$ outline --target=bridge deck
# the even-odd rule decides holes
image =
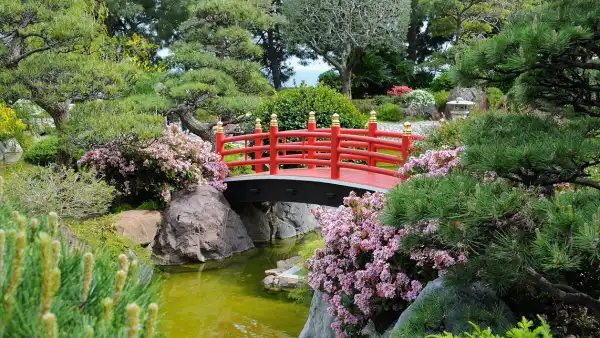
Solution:
[[[352,185],[376,188],[375,190],[386,191],[391,189],[400,182],[399,178],[380,174],[367,172],[359,170],[344,168],[340,168],[340,178],[335,181],[340,181]],[[308,169],[298,168],[296,169],[288,169],[280,170],[278,174],[272,175],[267,172],[237,176],[238,177],[250,176],[254,177],[265,176],[310,178],[327,181],[334,181],[330,178],[331,172],[331,168],[322,168]]]

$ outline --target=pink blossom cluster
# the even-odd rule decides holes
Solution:
[[[171,198],[171,194],[174,190],[187,188],[195,184],[206,184],[211,185],[220,190],[224,190],[227,186],[222,181],[230,172],[219,155],[211,150],[211,144],[190,133],[184,132],[176,125],[168,125],[163,136],[155,140],[147,146],[139,148],[116,145],[111,145],[89,151],[80,159],[78,163],[92,166],[99,172],[104,174],[110,182],[114,182],[120,189],[123,195],[129,195],[139,190],[151,190],[167,203]]]
[[[413,252],[401,248],[401,242],[404,237],[413,235],[435,237],[440,224],[438,219],[426,220],[398,228],[387,226],[380,223],[379,217],[385,205],[385,197],[382,193],[366,194],[360,197],[353,193],[344,200],[344,205],[332,210],[317,209],[313,211],[322,228],[325,245],[323,249],[317,249],[308,263],[309,274],[308,281],[312,289],[324,292],[323,299],[329,303],[328,313],[335,318],[332,326],[338,337],[357,335],[373,316],[384,308],[392,309],[396,311],[403,309],[416,298],[422,289],[422,284],[417,278],[424,280],[445,273],[450,266],[468,261],[466,253],[454,253],[448,250],[425,247]],[[432,275],[425,277],[419,271],[432,271]]]
[[[413,89],[409,87],[405,86],[394,86],[393,88],[386,93],[390,96],[402,96],[413,91]]]
[[[327,311],[336,318],[332,326],[339,337],[343,337],[345,331],[350,328],[361,329],[374,314],[378,305],[385,304],[399,309],[409,301],[414,300],[422,289],[421,283],[413,278],[400,266],[392,263],[398,254],[400,242],[406,231],[387,226],[381,225],[378,220],[379,215],[384,206],[384,195],[380,193],[370,194],[366,193],[362,198],[352,194],[344,200],[344,205],[334,210],[327,211],[319,209],[313,211],[322,227],[325,244],[324,249],[317,249],[314,256],[309,261],[309,283],[312,289],[324,291],[324,300],[331,304]]]
[[[399,169],[399,173],[404,176],[421,177],[419,176],[434,177],[446,176],[453,168],[460,166],[460,154],[464,149],[462,146],[455,149],[450,149],[428,150],[419,157],[410,157],[408,161]]]

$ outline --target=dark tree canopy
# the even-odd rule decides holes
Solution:
[[[518,15],[496,36],[477,43],[458,58],[457,71],[462,83],[477,83],[489,86],[499,83],[514,83],[512,94],[521,102],[544,108],[572,105],[576,112],[594,116],[600,116],[600,36],[600,7],[596,0],[560,0],[541,7],[533,13]]]

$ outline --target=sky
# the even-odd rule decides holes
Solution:
[[[289,62],[295,71],[295,75],[287,82],[283,85],[286,87],[294,87],[294,79],[299,86],[303,79],[307,85],[316,85],[318,82],[318,76],[322,73],[327,71],[333,68],[327,64],[320,58],[314,61],[307,65],[301,65],[298,58],[292,56],[289,61]]]

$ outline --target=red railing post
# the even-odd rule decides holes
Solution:
[[[254,133],[257,134],[263,133],[262,132],[261,120],[258,117],[255,122],[255,128]],[[254,167],[255,173],[259,173],[263,172],[263,165],[261,164],[256,164]],[[262,138],[258,137],[256,138],[255,139],[255,146],[259,147],[263,145],[263,141]],[[258,159],[257,160],[262,158],[262,151],[256,151],[255,154],[255,159]]]
[[[217,124],[216,131],[216,152],[221,156],[224,150],[224,141],[223,143],[225,136],[224,131],[223,124],[220,120]]]
[[[371,137],[376,137],[377,127],[376,111],[372,111],[370,114],[370,117],[368,125],[368,136]],[[368,150],[370,153],[377,152],[377,146],[369,141],[368,146]],[[368,162],[368,166],[369,166],[373,167],[377,165],[377,161],[376,159],[369,156]]]
[[[402,163],[405,163],[408,159],[409,151],[411,146],[412,140],[412,126],[410,122],[404,122],[404,127],[402,139],[402,153],[403,159]]]
[[[308,128],[307,128],[309,132],[315,132],[317,128],[315,116],[315,112],[309,112]],[[311,146],[315,144],[316,139],[313,137],[308,137],[308,145]],[[315,151],[311,150],[312,151],[308,151],[308,159],[312,159],[311,160],[315,158]],[[315,169],[316,165],[312,164],[308,164],[308,169]]]
[[[279,170],[277,161],[278,157],[278,152],[276,149],[278,138],[277,136],[278,130],[277,114],[272,114],[271,116],[269,136],[270,144],[270,153],[269,155],[270,159],[269,164],[270,162],[270,174],[273,175],[278,174]]]
[[[340,126],[339,116],[337,113],[333,115],[331,129],[331,179],[339,179],[340,175],[340,170],[339,163],[340,159],[339,150],[340,142],[339,137],[341,129]]]

